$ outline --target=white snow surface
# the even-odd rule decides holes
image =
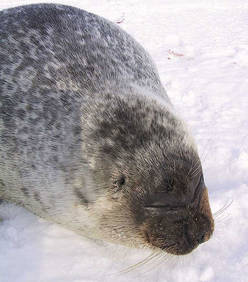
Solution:
[[[214,235],[207,243],[201,245],[191,254],[181,257],[167,255],[150,261],[141,266],[137,266],[128,273],[121,273],[122,270],[146,258],[151,253],[139,250],[132,250],[123,247],[89,240],[59,226],[37,217],[22,208],[9,204],[0,204],[0,216],[4,219],[0,224],[0,282],[35,282],[126,281],[178,281],[192,282],[199,281],[244,282],[248,280],[248,98],[248,1],[244,0],[125,0],[90,0],[84,1],[60,1],[60,3],[78,7],[105,17],[110,20],[116,22],[142,44],[152,56],[158,68],[161,79],[175,107],[191,129],[196,141],[202,161],[205,177],[209,192],[211,208],[214,213],[223,207],[227,206],[223,213],[215,218],[216,224]],[[23,1],[1,0],[0,9],[31,3],[37,3],[41,1]]]

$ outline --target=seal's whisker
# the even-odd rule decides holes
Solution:
[[[162,252],[152,260],[149,265],[149,269],[146,270],[146,272],[152,271],[156,268],[157,268],[163,263],[167,262],[169,259],[170,258],[166,252]]]
[[[148,261],[154,256],[155,256],[156,252],[155,254],[154,252],[149,255],[149,256],[142,260],[137,263],[134,264],[120,271],[120,273],[127,273],[133,270],[137,267],[141,266],[142,265]]]
[[[163,263],[168,261],[171,257],[168,253],[164,252],[161,252],[160,256],[158,258],[158,262],[156,266],[157,266],[157,267]]]
[[[230,201],[226,202],[226,204],[223,204],[225,205],[216,212],[214,213],[213,214],[214,219],[218,218],[222,213],[223,215],[223,211],[224,212],[230,207],[233,202],[233,200],[228,200]]]
[[[124,269],[119,272],[122,273],[127,273],[134,270],[135,269],[144,265],[149,262],[160,254],[160,252],[156,252],[158,251],[151,253],[149,256],[139,262]]]
[[[201,166],[200,160],[196,160],[192,165],[188,173],[188,176],[194,177],[191,175],[194,174],[194,171],[202,167]]]
[[[157,256],[156,256],[151,260],[141,266],[147,267],[145,268],[147,269],[141,271],[144,273],[146,273],[154,270],[159,265],[163,262],[167,260],[163,260],[163,258],[168,259],[168,254],[162,251],[160,252],[158,252]]]
[[[221,214],[215,218],[215,222],[219,224],[218,225],[222,223],[223,223],[230,218],[230,214],[224,213]]]
[[[197,174],[198,176],[201,171],[201,167],[199,166],[198,168],[194,170],[194,171],[191,175],[192,178],[197,176]]]
[[[196,164],[196,162],[192,163],[192,164],[188,172],[187,176],[189,176],[191,172],[194,168]]]
[[[205,146],[204,145],[205,152],[201,154],[201,157],[200,155],[202,163],[205,163],[206,160],[210,151],[212,151],[209,149],[212,149],[213,143],[209,143],[213,140],[212,139],[208,139],[208,140]]]

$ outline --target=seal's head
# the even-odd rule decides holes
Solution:
[[[97,195],[95,200],[88,205],[91,215],[95,220],[97,227],[94,232],[96,237],[130,246],[139,247],[159,248],[173,254],[180,255],[189,253],[200,244],[209,239],[214,229],[214,224],[208,200],[208,194],[204,182],[201,165],[195,146],[184,125],[168,108],[147,100],[133,97],[127,98],[118,98],[107,95],[104,99],[104,103],[98,101],[88,106],[83,112],[87,117],[88,122],[83,129],[82,135],[85,140],[83,149],[89,161],[94,181],[95,189]]]

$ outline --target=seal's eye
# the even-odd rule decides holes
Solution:
[[[125,176],[121,176],[119,180],[118,179],[118,184],[120,187],[124,185],[126,181],[125,180]]]
[[[113,182],[115,190],[118,191],[125,185],[126,181],[126,179],[124,175],[121,175],[117,180],[116,178],[114,182]]]

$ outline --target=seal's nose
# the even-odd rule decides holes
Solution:
[[[205,242],[206,241],[205,237],[206,239],[206,233],[203,229],[201,232],[199,232],[196,238],[197,243],[200,244]]]
[[[188,218],[187,222],[185,222],[183,226],[184,234],[185,238],[189,245],[201,244],[207,241],[209,237],[209,233],[211,232],[211,225],[209,220],[202,215],[200,213],[197,217],[193,218]]]

